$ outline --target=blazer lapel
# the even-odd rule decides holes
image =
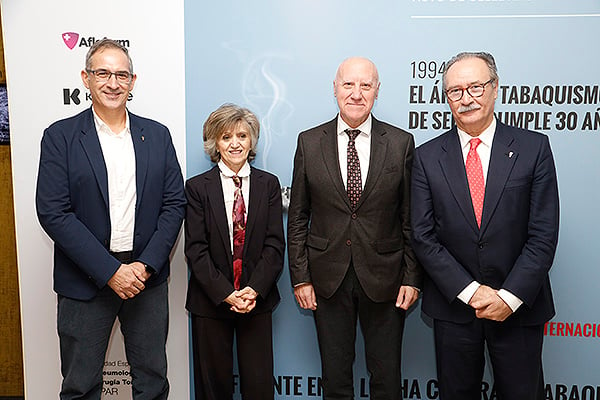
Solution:
[[[518,157],[518,152],[512,147],[514,144],[514,137],[508,132],[500,122],[497,122],[496,132],[493,140],[486,184],[482,218],[481,235],[485,231],[497,206],[507,180]]]
[[[223,192],[219,169],[216,165],[205,177],[208,197],[211,209],[224,247],[230,264],[233,264],[231,249],[231,242],[229,234],[229,226],[224,201]]]
[[[263,175],[253,167],[251,167],[250,182],[250,189],[247,210],[246,230],[245,237],[248,238],[252,237],[252,231],[254,227],[258,212],[263,202],[268,194],[263,180]],[[245,240],[243,256],[245,256],[248,246],[248,240]]]
[[[109,207],[108,196],[108,182],[106,166],[101,147],[93,119],[93,115],[90,107],[88,114],[88,118],[81,132],[80,142],[93,170],[104,201],[107,208]]]
[[[442,145],[443,154],[439,161],[442,174],[445,176],[450,190],[454,197],[463,215],[475,233],[479,234],[479,228],[477,225],[467,181],[465,166],[456,126],[447,134],[445,142]]]
[[[383,168],[387,153],[387,139],[385,139],[386,132],[378,120],[372,117],[371,140],[371,144],[369,160],[369,166],[365,183],[364,188],[357,204],[357,210],[368,196],[375,186],[377,179],[380,175]]]
[[[130,113],[129,112],[131,136],[133,143],[136,162],[136,218],[137,216],[137,211],[141,209],[140,204],[142,200],[142,196],[144,192],[144,188],[149,159],[149,143],[144,135],[144,127],[140,125],[136,116]]]
[[[339,164],[339,159],[336,128],[337,126],[337,117],[325,126],[321,140],[321,145],[323,160],[326,168],[334,187],[347,206],[350,207],[350,203],[343,182]]]

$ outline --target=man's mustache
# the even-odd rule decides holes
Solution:
[[[481,108],[481,106],[480,105],[476,103],[473,103],[469,105],[461,105],[457,110],[458,113],[462,113],[474,110],[477,110]]]

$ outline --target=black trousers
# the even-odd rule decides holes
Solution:
[[[328,299],[317,296],[317,308],[314,313],[321,357],[322,369],[323,400],[342,399],[354,399],[353,371],[352,367],[355,355],[356,324],[358,319],[364,339],[367,369],[370,375],[370,400],[402,400],[401,387],[401,352],[405,315],[404,310],[395,307],[395,301],[375,303],[366,296],[351,265],[339,289]]]
[[[441,400],[481,400],[481,382],[483,377],[485,362],[484,351],[487,346],[492,366],[495,389],[499,400],[540,400],[545,399],[542,360],[543,326],[512,326],[499,322],[476,319],[468,323],[460,324],[446,321],[434,320],[434,331],[436,351],[437,370]]]
[[[195,400],[223,400],[232,399],[234,390],[233,367],[233,345],[235,333],[240,381],[240,389],[243,400],[270,400],[274,399],[272,332],[272,316],[271,312],[256,314],[240,314],[231,319],[216,319],[202,317],[192,314],[192,334],[194,369],[195,393]]]

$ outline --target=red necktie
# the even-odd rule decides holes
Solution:
[[[360,134],[360,130],[354,130],[346,129],[345,132],[349,135],[349,140],[347,150],[347,194],[351,204],[352,208],[355,208],[361,195],[362,189],[361,173],[359,160],[355,144],[356,137]]]
[[[245,215],[246,211],[241,189],[242,182],[240,177],[236,176],[232,176],[235,186],[233,209],[233,266],[234,288],[239,291],[240,287],[240,282],[242,271],[242,259],[245,236],[245,226],[246,228]]]
[[[476,150],[477,146],[481,143],[481,139],[475,138],[470,140],[470,148],[466,160],[466,171],[472,203],[478,226],[481,227],[481,222],[484,199],[485,191],[485,185],[481,160]]]

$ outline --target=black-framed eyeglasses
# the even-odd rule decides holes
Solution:
[[[485,86],[490,83],[492,83],[495,79],[491,79],[486,82],[479,84],[475,84],[471,85],[466,88],[453,88],[446,91],[446,95],[449,100],[454,101],[459,101],[463,96],[465,89],[471,97],[476,98],[483,96],[485,90]]]
[[[87,69],[86,71],[94,76],[96,80],[101,83],[107,82],[114,75],[120,84],[126,84],[130,82],[133,75],[127,71],[122,71],[112,72],[108,70],[104,69],[91,70]]]

